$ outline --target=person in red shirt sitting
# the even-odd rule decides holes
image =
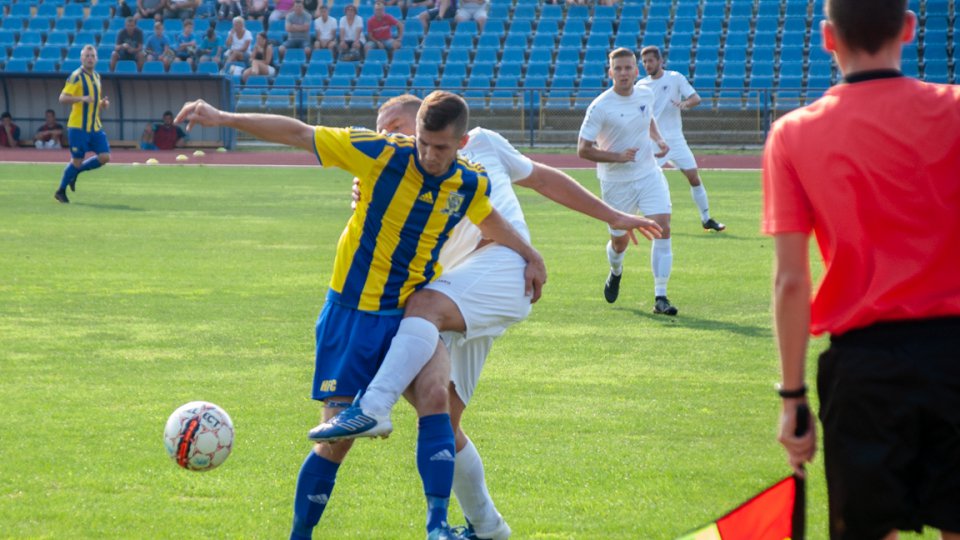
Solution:
[[[20,133],[20,129],[12,120],[12,115],[8,112],[4,112],[0,117],[2,120],[2,124],[0,124],[0,147],[4,147],[15,148],[19,146]]]
[[[147,126],[143,134],[141,144],[141,149],[146,150],[172,150],[183,146],[187,140],[187,136],[183,129],[173,123],[174,118],[171,111],[165,111],[162,117],[162,123]]]
[[[382,0],[378,0],[374,5],[374,14],[367,22],[367,38],[365,46],[366,52],[375,49],[386,49],[388,56],[392,57],[393,51],[399,48],[401,44],[403,35],[403,24],[391,15],[385,12],[384,4]],[[397,27],[397,34],[395,38],[393,35],[393,28]]]

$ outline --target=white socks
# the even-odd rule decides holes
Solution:
[[[381,366],[360,400],[360,406],[366,412],[374,415],[387,416],[401,395],[432,357],[438,344],[439,332],[434,324],[420,317],[410,317],[402,320]]]
[[[691,186],[690,190],[692,198],[699,210],[701,217],[701,221],[704,222],[710,218],[707,194],[704,186],[701,184],[697,186]]]
[[[612,245],[612,241],[608,241],[606,248],[607,255],[613,275],[621,275],[623,268],[622,266],[625,255],[625,251],[617,254]]]
[[[672,250],[671,239],[656,239],[652,241],[651,259],[652,271],[654,276],[655,296],[666,296],[667,285],[672,267]]]
[[[484,468],[479,454],[473,442],[469,440],[464,448],[456,452],[453,486],[453,490],[465,516],[473,525],[475,530],[479,532],[494,531],[500,523],[501,517],[497,511],[485,483]]]

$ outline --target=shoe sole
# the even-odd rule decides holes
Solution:
[[[308,439],[314,442],[327,442],[331,443],[346,440],[350,440],[362,438],[378,439],[387,439],[392,434],[392,430],[382,434],[376,434],[372,435],[365,432],[364,433],[327,438],[321,438],[319,439],[311,437],[308,433]]]

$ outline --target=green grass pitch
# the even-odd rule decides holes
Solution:
[[[284,538],[288,534],[296,474],[310,446],[305,436],[321,409],[308,398],[313,358],[312,331],[328,282],[336,240],[349,213],[349,178],[343,172],[290,168],[135,167],[114,165],[81,175],[70,206],[53,201],[62,166],[3,165],[0,176],[0,538]],[[772,242],[759,234],[760,190],[758,172],[703,172],[715,216],[729,226],[723,234],[704,234],[684,180],[670,172],[674,206],[674,267],[668,295],[681,311],[677,319],[653,316],[648,244],[630,248],[619,302],[611,306],[603,300],[605,226],[518,188],[534,239],[550,271],[544,297],[528,319],[498,341],[464,423],[485,459],[490,489],[518,539],[669,539],[716,518],[789,472],[775,435],[779,403],[772,386],[779,379],[769,311]],[[394,415],[395,434],[385,441],[361,441],[347,460],[316,538],[422,539],[424,506],[414,459],[415,419],[410,406],[400,405]],[[176,407],[195,398],[215,402],[232,414],[237,434],[233,455],[217,470],[201,474],[178,469],[160,443],[165,419]],[[811,538],[826,538],[826,499],[820,456],[810,468],[808,526]],[[598,189],[592,170],[572,172],[583,184]],[[463,521],[454,503],[451,521]]]

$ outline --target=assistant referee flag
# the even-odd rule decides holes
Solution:
[[[805,485],[803,479],[793,475],[778,482],[760,493],[716,521],[680,537],[676,540],[800,540],[804,539],[805,517]]]

